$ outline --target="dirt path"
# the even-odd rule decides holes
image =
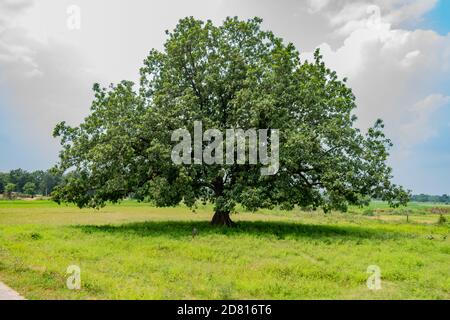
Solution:
[[[0,281],[0,300],[25,300],[22,296],[12,289],[10,288]]]

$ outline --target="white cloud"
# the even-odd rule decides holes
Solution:
[[[312,14],[320,11],[324,8],[329,4],[330,0],[308,0],[308,12]]]
[[[59,143],[50,135],[56,123],[63,120],[67,120],[72,123],[77,123],[89,109],[91,97],[90,90],[95,78],[88,70],[86,62],[75,48],[55,39],[50,38],[45,41],[36,37],[21,23],[20,19],[34,8],[32,1],[10,1],[0,0],[0,95],[4,103],[1,112],[8,119],[14,123],[15,135],[29,144],[28,148],[37,150],[43,154],[50,154],[52,159],[56,158]],[[15,154],[5,153],[9,157],[14,158]]]
[[[406,68],[413,66],[417,60],[420,56],[421,53],[420,50],[415,50],[406,54],[404,58],[401,62],[401,65]]]
[[[383,118],[387,125],[387,132],[395,142],[401,143],[400,148],[410,148],[433,134],[432,124],[428,121],[439,108],[433,107],[423,108],[419,113],[417,108],[425,102],[438,106],[437,97],[441,97],[441,102],[445,101],[441,86],[450,76],[448,65],[448,53],[450,49],[450,36],[444,37],[432,31],[418,30],[410,31],[394,27],[382,17],[378,20],[375,12],[375,18],[363,17],[353,24],[354,28],[345,38],[342,45],[334,49],[327,42],[320,45],[324,59],[328,66],[337,71],[340,76],[347,77],[357,99],[358,106],[357,113],[359,119],[358,126],[366,128],[372,125],[376,118]],[[340,11],[344,16],[335,18],[336,24],[347,26],[351,22],[347,12],[353,12],[357,18],[362,10],[348,10],[344,9]],[[429,7],[430,3],[417,7],[405,2],[401,7],[413,8],[408,11],[414,18],[419,10]],[[302,57],[311,59],[312,53],[306,53]],[[348,6],[357,7],[362,3],[356,3]],[[418,134],[412,135],[413,129]],[[394,13],[399,9],[394,9]]]
[[[388,2],[392,4],[396,2],[399,3],[395,9],[388,13],[386,18],[393,23],[406,23],[415,21],[422,20],[423,15],[431,10],[435,7],[439,0],[404,0],[402,1],[384,1],[385,3]]]
[[[431,120],[434,113],[450,103],[450,96],[445,96],[441,94],[431,94],[424,99],[419,101],[414,105],[412,107],[409,114],[405,115],[410,120],[400,127],[401,139],[401,143],[408,145],[412,143],[421,143],[438,134],[437,130],[433,125]]]
[[[379,18],[386,22],[392,24],[396,27],[409,23],[421,20],[424,14],[428,12],[436,6],[438,0],[373,0],[369,1],[365,0],[346,0],[324,1],[317,1],[312,0],[308,1],[309,11],[313,13],[320,13],[326,16],[332,26],[341,28],[338,34],[347,34],[353,31],[359,26],[358,24],[369,18]]]

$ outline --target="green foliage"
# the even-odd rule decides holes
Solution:
[[[5,187],[7,183],[8,179],[7,181],[7,175],[1,172],[0,173],[0,194],[4,193],[5,191]]]
[[[132,194],[141,200],[151,201],[160,206],[173,206],[183,201],[189,206],[194,206],[197,200],[214,202],[216,212],[231,212],[239,203],[252,210],[277,206],[288,209],[298,206],[303,207],[346,210],[349,204],[366,205],[370,198],[382,199],[394,206],[407,204],[409,194],[391,182],[392,174],[386,163],[391,142],[383,134],[383,124],[380,119],[365,134],[354,128],[355,97],[344,81],[340,80],[335,72],[326,67],[319,52],[315,53],[314,61],[301,62],[297,51],[291,43],[286,44],[271,32],[261,30],[261,19],[257,18],[241,21],[236,18],[227,18],[221,26],[216,26],[210,21],[204,22],[186,17],[169,33],[162,52],[152,50],[140,71],[141,79],[139,88],[135,90],[132,82],[124,81],[106,89],[94,84],[95,99],[92,104],[91,113],[79,127],[71,127],[62,122],[54,129],[54,136],[61,137],[60,172],[71,172],[61,186],[57,187],[53,195],[55,202],[74,202],[80,207],[101,207],[108,201],[116,202]],[[230,128],[280,129],[280,170],[274,176],[260,176],[260,165],[174,165],[170,157],[173,144],[170,139],[173,129],[185,128],[192,132],[194,120],[202,120],[205,129],[212,128],[223,130]]]
[[[16,185],[13,183],[8,183],[5,187],[5,192],[10,199],[12,198],[12,194],[16,189]]]
[[[16,185],[16,189],[15,191],[19,192],[23,192],[23,188],[26,183],[31,180],[31,174],[28,172],[22,169],[18,169],[14,170],[9,171],[9,182],[14,184]]]
[[[7,183],[12,183],[16,185],[15,192],[28,194],[25,189],[26,183],[31,183],[35,185],[35,190],[32,194],[41,194],[47,196],[51,193],[56,185],[60,183],[61,179],[62,179],[58,172],[53,169],[45,171],[40,170],[31,172],[21,169],[16,169],[6,173],[0,173],[0,193],[6,192],[4,189]]]
[[[23,192],[27,195],[29,195],[33,197],[36,193],[36,184],[32,182],[28,182],[24,185],[23,190]]]
[[[441,196],[433,195],[420,194],[418,195],[414,195],[411,197],[411,201],[424,202],[444,203],[450,203],[450,196],[446,194],[445,194]]]
[[[445,224],[447,222],[447,218],[445,218],[443,214],[441,214],[439,215],[438,224]]]
[[[8,183],[5,188],[5,192],[8,193],[14,192],[16,189],[16,185],[13,183]]]

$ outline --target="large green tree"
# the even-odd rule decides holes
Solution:
[[[354,127],[355,97],[344,80],[340,80],[334,71],[328,69],[317,50],[313,62],[301,61],[297,51],[293,45],[260,28],[261,19],[256,18],[246,21],[228,17],[221,26],[185,17],[168,35],[163,51],[152,50],[140,70],[141,80],[138,89],[129,80],[105,88],[94,84],[95,97],[90,114],[79,127],[71,127],[62,122],[55,128],[54,135],[61,138],[62,148],[59,166],[61,172],[70,172],[61,186],[57,187],[53,195],[55,200],[73,202],[80,206],[100,207],[107,201],[118,201],[132,194],[139,199],[153,202],[159,206],[174,206],[182,201],[192,207],[198,201],[209,201],[215,204],[214,224],[234,225],[229,215],[238,203],[251,210],[279,206],[290,210],[295,206],[345,210],[348,204],[364,205],[373,197],[388,201],[393,206],[407,203],[409,194],[400,187],[393,184],[391,170],[386,164],[390,142],[383,133],[383,124],[380,119],[364,134]],[[175,144],[171,140],[172,131],[183,127],[192,132],[194,121],[202,121],[204,129],[215,128],[222,130],[230,128],[267,128],[280,130],[279,170],[275,175],[261,176],[260,165],[238,165],[174,164],[171,160],[171,151]]]

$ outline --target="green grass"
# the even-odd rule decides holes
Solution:
[[[429,212],[430,205],[413,204],[408,208],[410,217],[408,224],[403,210],[376,211],[387,208],[383,203],[376,203],[367,209],[352,208],[348,214],[293,211],[289,213],[277,210],[263,210],[255,214],[243,212],[232,216],[239,226],[234,229],[210,227],[211,206],[199,207],[195,213],[182,206],[175,208],[154,208],[148,205],[127,201],[120,205],[110,205],[101,210],[80,210],[72,206],[60,206],[48,201],[0,201],[0,279],[29,299],[450,299],[450,251],[449,224],[437,225],[438,215]],[[73,264],[81,266],[82,290],[74,291],[66,289],[66,267]],[[381,268],[382,290],[370,291],[366,285],[368,265],[377,265]],[[193,228],[198,229],[198,236],[192,237]],[[369,215],[365,210],[373,210]]]

